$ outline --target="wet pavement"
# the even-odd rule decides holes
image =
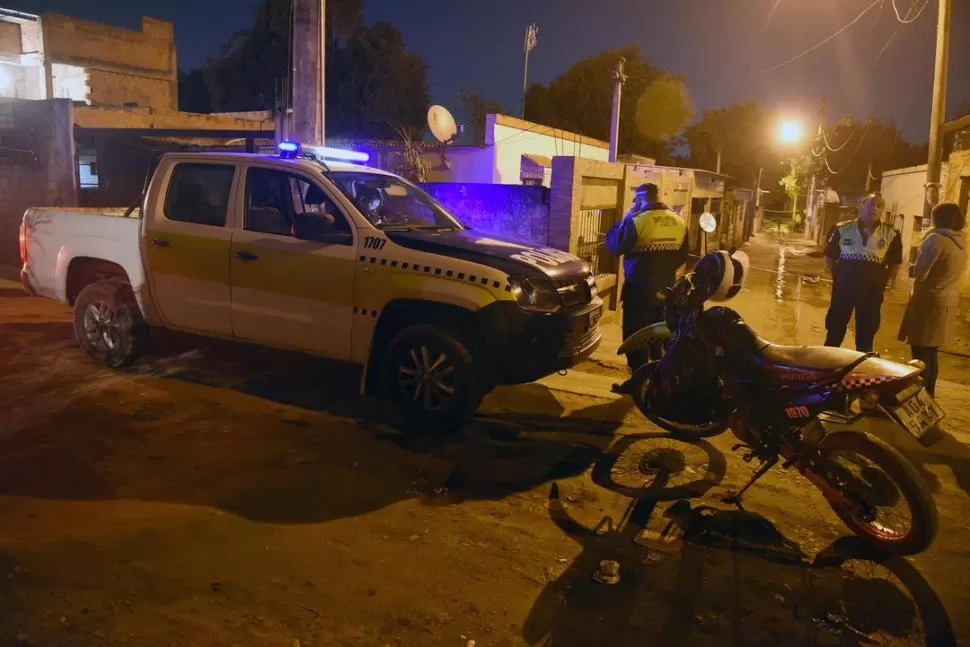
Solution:
[[[750,492],[743,513],[722,503],[720,497],[746,480],[752,468],[732,453],[729,434],[691,444],[671,440],[607,390],[623,374],[612,351],[619,332],[610,327],[603,350],[575,372],[490,394],[477,421],[452,437],[415,439],[396,433],[376,404],[356,398],[354,370],[305,357],[164,333],[153,336],[151,353],[131,369],[115,373],[93,366],[74,345],[66,307],[22,295],[14,284],[0,282],[0,564],[0,645],[469,645],[904,645],[954,645],[970,639],[970,596],[961,577],[968,566],[970,451],[966,446],[970,409],[966,364],[944,367],[939,399],[949,414],[949,436],[929,451],[887,426],[872,429],[905,452],[932,485],[940,511],[941,534],[929,551],[912,559],[887,558],[858,547],[816,491],[797,474],[773,470]],[[795,279],[820,263],[796,241],[786,244],[784,276],[764,272],[733,304],[762,335],[778,341],[816,343],[827,300],[826,288]],[[781,254],[775,240],[759,237],[748,247],[754,266],[777,269]],[[619,582],[610,585],[593,579],[606,559],[619,563]],[[883,329],[879,348],[896,349]]]

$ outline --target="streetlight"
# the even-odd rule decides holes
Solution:
[[[781,144],[792,145],[799,143],[802,139],[804,135],[804,130],[801,123],[793,119],[785,119],[778,124],[777,133],[777,137]]]
[[[776,136],[779,143],[787,147],[791,147],[796,145],[802,141],[804,134],[804,130],[801,122],[793,118],[786,118],[779,122],[777,126]],[[764,167],[759,168],[755,191],[755,217],[760,216],[761,202],[761,184]],[[793,214],[794,212],[794,206],[798,202],[793,199]]]

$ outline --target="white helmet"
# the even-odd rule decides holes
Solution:
[[[749,259],[746,253],[739,250],[730,255],[727,251],[719,250],[711,254],[718,256],[719,264],[722,269],[721,279],[709,300],[721,302],[730,300],[740,292],[749,269]]]

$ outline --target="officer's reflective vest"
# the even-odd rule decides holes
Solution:
[[[687,234],[687,228],[683,219],[675,213],[666,209],[657,209],[643,212],[634,216],[633,219],[637,234],[637,241],[629,253],[642,253],[660,251],[678,251],[682,246]]]
[[[864,244],[858,221],[854,220],[836,226],[839,239],[839,261],[862,261],[884,266],[890,245],[898,234],[890,225],[881,222],[876,225]]]

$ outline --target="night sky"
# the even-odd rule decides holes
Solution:
[[[813,119],[820,96],[828,98],[830,120],[845,111],[857,116],[897,117],[910,140],[925,141],[928,128],[933,71],[937,0],[930,0],[917,22],[899,25],[890,0],[885,0],[843,34],[796,61],[771,72],[765,70],[820,42],[857,16],[872,0],[490,0],[364,0],[366,21],[390,21],[401,30],[409,47],[421,53],[428,64],[433,101],[456,109],[456,94],[464,87],[498,99],[507,110],[517,114],[521,93],[523,32],[529,21],[539,23],[538,45],[530,57],[530,81],[546,82],[588,54],[637,41],[653,62],[685,77],[699,110],[748,99],[761,101]],[[195,67],[233,31],[250,25],[251,0],[0,0],[2,6],[37,13],[47,10],[122,26],[138,27],[141,15],[151,15],[174,22],[180,67]],[[970,101],[970,1],[954,0],[948,117],[952,118],[958,104]],[[902,13],[913,0],[895,0]],[[879,55],[892,36],[889,48]]]

